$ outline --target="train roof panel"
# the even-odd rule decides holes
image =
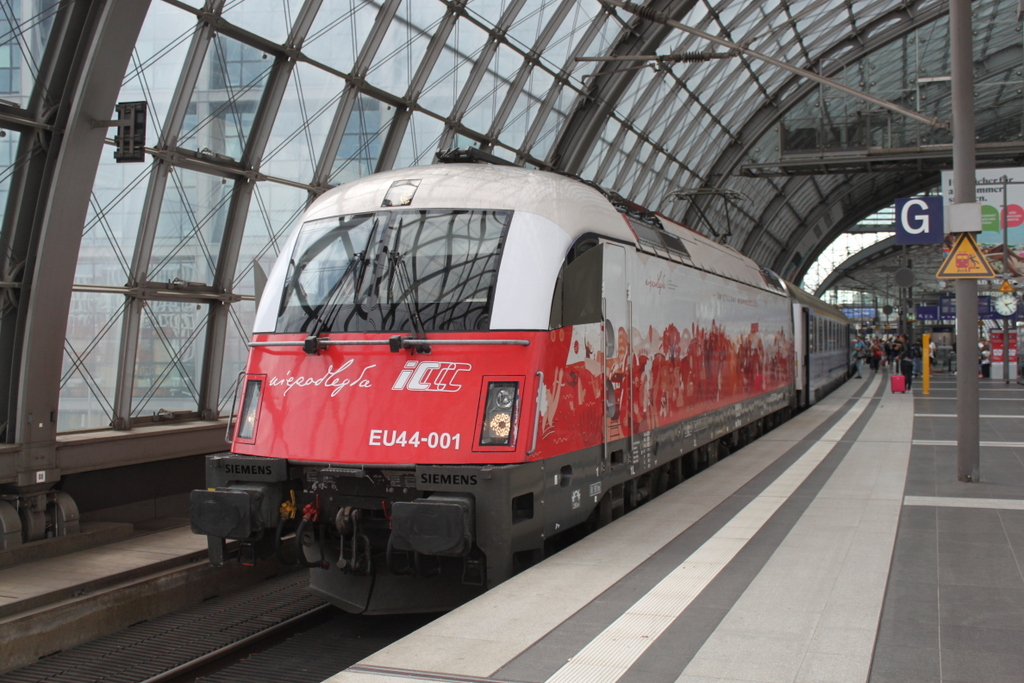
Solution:
[[[661,215],[662,222],[667,231],[681,238],[690,252],[692,259],[692,265],[696,268],[722,276],[761,289],[776,291],[773,287],[768,286],[759,266],[753,261],[730,247],[721,244],[671,221]]]
[[[816,311],[820,314],[837,320],[847,324],[851,323],[850,319],[838,308],[822,301],[790,282],[783,280],[792,298],[803,305]]]
[[[307,212],[306,220],[332,216],[380,210],[393,183],[405,180],[420,181],[412,200],[406,207],[413,209],[438,208],[459,208],[525,211],[545,217],[560,226],[574,239],[588,232],[598,232],[620,240],[635,242],[622,216],[599,191],[572,178],[552,173],[509,166],[495,166],[487,164],[439,164],[408,168],[372,175],[334,188],[316,200]]]
[[[412,199],[406,206],[411,209],[439,208],[459,208],[521,211],[542,216],[562,228],[568,235],[571,243],[584,234],[592,232],[637,245],[638,241],[625,218],[599,190],[568,176],[520,167],[483,164],[438,164],[396,170],[368,176],[334,188],[316,200],[307,212],[306,220],[381,210],[394,184],[404,181],[418,181]],[[758,264],[732,249],[660,216],[664,230],[682,239],[691,258],[687,265],[762,289],[776,291],[766,283]]]

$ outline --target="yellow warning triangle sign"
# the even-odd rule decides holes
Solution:
[[[1012,293],[1015,291],[1013,286],[1008,280],[1004,280],[1002,284],[999,289],[999,293]]]
[[[953,248],[937,272],[936,277],[940,279],[981,278],[990,278],[996,276],[987,259],[981,252],[974,238],[972,233],[965,232],[960,234]]]

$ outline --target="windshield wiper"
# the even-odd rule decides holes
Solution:
[[[418,339],[426,340],[425,328],[419,315],[419,301],[405,260],[402,253],[398,251],[391,251],[390,256],[395,271],[404,282],[402,286],[405,290],[403,296],[409,311],[409,316]],[[391,349],[396,352],[401,348],[404,340],[400,337],[392,337]],[[420,344],[416,346],[416,350],[422,353],[429,353],[431,348],[427,345]]]
[[[332,287],[320,305],[312,313],[317,320],[317,324],[307,337],[303,344],[303,348],[306,353],[311,355],[317,353],[321,347],[319,340],[320,335],[325,331],[330,332],[337,318],[340,307],[336,307],[333,313],[326,319],[320,316],[320,311],[327,310],[343,288],[344,284],[355,267],[359,266],[354,285],[357,294],[366,260],[366,251],[355,253],[336,283]]]

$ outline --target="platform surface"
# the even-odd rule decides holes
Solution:
[[[207,547],[205,536],[195,536],[187,525],[142,535],[60,556],[0,569],[0,615],[14,614],[37,605],[62,599],[71,595],[164,566],[204,557]]]
[[[330,683],[441,681],[700,683],[751,682],[1024,681],[1024,387],[984,379],[981,384],[981,483],[956,482],[955,376],[933,377],[930,395],[891,393],[885,371],[849,382],[810,410],[605,528],[334,677]]]

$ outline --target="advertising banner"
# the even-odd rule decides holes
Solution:
[[[999,168],[995,169],[980,169],[976,171],[976,201],[982,205],[982,231],[976,235],[978,245],[996,273],[1003,273],[1003,257],[1004,229],[1007,246],[1006,263],[1010,276],[1024,276],[1024,168]],[[942,192],[947,204],[953,204],[953,171],[941,171]]]
[[[1003,338],[1003,332],[999,330],[991,330],[989,335],[991,350],[991,361],[994,363],[1003,363],[1003,358],[1004,347]],[[1010,346],[1009,351],[1009,361],[1014,365],[1017,361],[1017,331],[1009,331]]]

